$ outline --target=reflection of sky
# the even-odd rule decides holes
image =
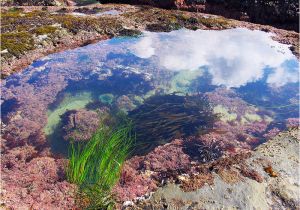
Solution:
[[[282,86],[290,82],[298,82],[298,70],[299,64],[295,57],[291,52],[288,45],[284,45],[272,40],[269,33],[258,31],[253,31],[246,29],[232,29],[220,31],[206,31],[202,30],[192,31],[184,29],[167,33],[155,33],[147,32],[130,50],[137,56],[141,58],[157,58],[160,65],[170,70],[175,71],[194,70],[206,66],[208,71],[212,76],[212,83],[215,85],[224,85],[228,87],[239,87],[250,82],[254,82],[263,78],[265,69],[272,69],[271,73],[268,75],[267,82],[273,86]]]

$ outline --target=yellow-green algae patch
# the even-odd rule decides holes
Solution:
[[[48,135],[52,134],[55,129],[59,123],[60,121],[60,116],[62,115],[69,110],[84,108],[88,103],[92,102],[92,96],[90,92],[80,92],[82,93],[78,93],[75,95],[68,94],[56,109],[52,111],[48,111],[48,120],[47,124],[44,129],[45,134]]]
[[[202,75],[202,71],[198,70],[188,70],[184,71],[181,71],[175,75],[172,79],[170,83],[170,87],[167,92],[170,93],[176,92],[187,93],[191,92],[190,88],[193,81]]]
[[[1,36],[1,50],[8,50],[8,52],[17,57],[18,57],[25,52],[34,48],[34,42],[32,36],[29,32],[25,32],[23,31],[21,32],[16,32],[2,33]]]
[[[218,105],[213,108],[213,112],[216,114],[220,114],[220,119],[225,122],[233,121],[237,119],[237,114],[235,113],[230,113],[228,109],[227,108],[222,106],[223,105]]]
[[[113,103],[114,99],[114,95],[109,93],[107,94],[103,94],[99,96],[99,99],[102,103],[110,105]]]
[[[258,114],[248,113],[247,113],[242,117],[241,122],[242,124],[246,123],[253,122],[257,121],[258,122],[262,121],[262,119]]]
[[[242,124],[254,122],[259,122],[264,121],[269,123],[273,121],[273,120],[270,116],[266,116],[268,115],[261,116],[257,114],[249,113],[247,113],[242,117],[241,122]]]
[[[57,27],[53,26],[42,26],[37,28],[33,31],[38,35],[51,34],[53,34],[57,29]]]

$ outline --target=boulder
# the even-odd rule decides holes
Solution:
[[[82,141],[86,141],[90,139],[92,135],[97,129],[99,127],[100,119],[100,118],[97,112],[83,109],[79,109],[81,110],[72,110],[67,112],[62,116],[63,128],[63,138],[66,140]]]

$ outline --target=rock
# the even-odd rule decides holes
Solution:
[[[134,206],[134,203],[131,201],[125,201],[123,204],[123,208],[130,207],[130,206]]]
[[[3,0],[5,1],[1,1],[1,5],[4,6],[65,6],[70,4],[71,3],[66,0]]]
[[[241,171],[242,179],[238,178],[232,182],[224,178],[225,173],[212,173],[214,179],[212,187],[208,185],[202,185],[202,187],[185,193],[178,184],[168,184],[164,187],[159,188],[153,195],[150,200],[137,205],[142,209],[148,207],[156,209],[162,208],[166,203],[171,207],[183,209],[250,209],[298,209],[300,202],[298,195],[300,189],[299,180],[299,173],[298,169],[299,159],[298,150],[299,146],[299,142],[294,136],[299,130],[295,129],[280,134],[257,148],[250,157],[242,161],[241,165],[235,163],[236,167],[247,166],[253,169],[248,172]],[[256,181],[247,177],[250,176],[258,177],[254,174],[260,174],[260,178]],[[276,176],[273,175],[276,171]]]
[[[267,24],[272,24],[281,27],[291,29],[298,31],[298,24],[299,14],[298,12],[299,4],[298,0],[277,1],[273,0],[258,1],[256,0],[243,1],[237,0],[223,0],[219,1],[215,0],[168,0],[164,1],[146,0],[105,0],[100,3],[119,3],[134,4],[149,5],[162,8],[171,9],[176,9],[174,8],[185,10],[201,12],[205,13],[221,15],[229,18],[233,18],[241,20],[246,20],[258,23]]]
[[[126,95],[123,95],[119,97],[118,98],[116,102],[116,106],[119,107],[117,108],[126,112],[131,111],[136,107],[130,98]]]
[[[8,53],[8,51],[9,50],[5,49],[1,51],[1,54]]]
[[[100,118],[96,111],[90,111],[83,109],[79,109],[81,110],[74,110],[66,112],[62,117],[64,126],[63,125],[63,130],[64,136],[62,137],[66,140],[85,141],[89,140],[94,132],[96,131],[99,126],[100,120]]]

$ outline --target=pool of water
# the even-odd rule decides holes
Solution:
[[[78,16],[87,16],[91,15],[96,16],[114,16],[122,14],[122,12],[114,9],[110,10],[109,10],[101,12],[94,13],[88,14],[80,12],[72,12],[71,15]]]
[[[141,37],[127,37],[115,38],[75,49],[53,54],[37,61],[20,73],[8,77],[2,84],[2,119],[5,126],[3,135],[14,146],[29,143],[39,145],[48,142],[56,152],[63,153],[66,140],[61,137],[62,117],[67,111],[83,109],[97,112],[104,109],[114,113],[122,111],[130,117],[141,116],[149,117],[136,120],[137,124],[146,126],[137,126],[142,141],[156,131],[158,125],[165,129],[161,129],[161,135],[147,139],[147,142],[159,142],[160,145],[180,137],[186,138],[190,135],[200,135],[204,129],[229,133],[238,128],[255,140],[252,146],[264,142],[272,131],[286,129],[286,121],[299,117],[298,103],[299,91],[299,62],[286,45],[273,41],[269,33],[238,28],[220,31],[206,31],[202,30],[192,31],[184,29],[167,33],[144,32]],[[197,113],[204,113],[209,108],[211,114],[218,116],[212,124],[206,122],[212,118]],[[236,133],[237,143],[250,144],[241,137]],[[146,114],[147,109],[157,114],[152,116]],[[164,106],[159,113],[156,108],[160,108]],[[203,121],[198,120],[204,116]],[[198,95],[201,99],[199,103]]]

